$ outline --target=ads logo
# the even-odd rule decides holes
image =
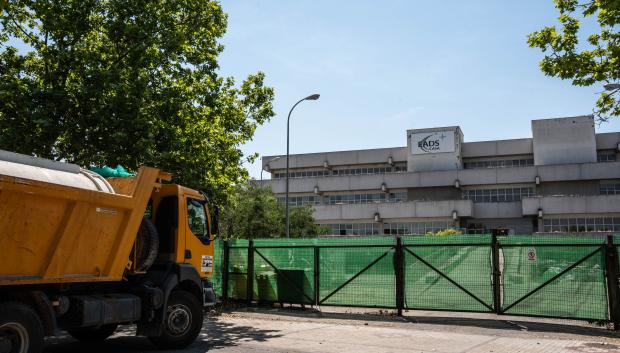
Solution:
[[[442,146],[442,142],[446,139],[446,136],[443,132],[440,136],[439,133],[432,133],[423,138],[418,142],[418,146],[422,151],[427,152],[436,152],[440,151]]]
[[[418,142],[418,146],[422,151],[426,152],[430,152],[434,151],[439,150],[440,146],[438,138],[433,140],[429,139],[435,134],[432,134],[427,136],[420,141]]]
[[[449,131],[441,131],[427,132],[413,133],[411,136],[411,146],[412,154],[425,154],[449,152],[455,152],[455,132],[447,130]]]

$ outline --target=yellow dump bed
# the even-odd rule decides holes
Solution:
[[[122,279],[147,204],[152,192],[167,175],[154,168],[142,167],[135,179],[119,188],[116,194],[73,187],[4,175],[0,175],[0,286],[11,285],[77,282],[117,281]]]

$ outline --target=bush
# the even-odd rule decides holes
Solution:
[[[426,235],[429,236],[433,236],[444,237],[449,236],[463,234],[459,230],[451,228],[447,228],[447,229],[440,230],[436,232],[427,232]]]

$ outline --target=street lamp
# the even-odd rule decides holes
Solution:
[[[620,89],[620,83],[608,83],[610,84],[605,84],[603,87],[606,89],[604,90],[610,91]]]
[[[286,183],[285,210],[286,227],[285,229],[287,239],[290,237],[289,230],[289,178],[289,126],[291,114],[297,105],[303,101],[308,100],[318,100],[320,96],[319,94],[313,94],[300,100],[294,104],[289,112],[287,120],[287,143],[286,166]]]
[[[267,163],[266,168],[267,166],[267,171],[270,171],[271,167],[270,168],[270,163],[271,163],[284,157],[282,156],[277,156],[277,157],[270,159]],[[261,167],[261,172],[260,179],[263,180],[263,173],[264,169],[265,168]]]

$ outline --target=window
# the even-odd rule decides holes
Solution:
[[[620,218],[616,217],[594,217],[590,218],[584,217],[578,218],[545,218],[543,221],[543,231],[551,233],[554,232],[570,233],[593,232],[616,232],[620,231]]]
[[[316,205],[320,204],[320,196],[315,196],[311,195],[313,196],[289,196],[289,205],[297,206]],[[283,197],[279,197],[278,196],[277,201],[282,204],[285,204],[287,198]]]
[[[289,178],[299,178],[318,177],[329,176],[331,172],[324,170],[311,170],[309,171],[293,171],[289,172]],[[286,173],[274,173],[273,175],[273,179],[286,178]]]
[[[334,169],[333,171],[321,169],[322,170],[298,170],[289,172],[289,178],[307,178],[314,177],[337,176],[362,175],[375,174],[380,174],[402,172],[406,172],[407,170],[406,163],[397,163],[392,166],[371,167],[357,168],[344,168]],[[277,172],[272,174],[272,178],[277,179],[286,178],[286,172]]]
[[[189,226],[192,233],[200,239],[203,244],[208,244],[209,240],[208,227],[207,217],[205,211],[204,204],[196,199],[187,198],[187,207]]]
[[[403,202],[408,201],[408,199],[407,192],[395,192],[393,193],[389,193],[389,197],[387,200],[387,202]]]
[[[478,203],[503,202],[510,202],[519,201],[525,197],[530,197],[535,195],[534,188],[532,187],[517,187],[513,188],[483,189],[474,189],[464,190],[462,195],[463,199],[472,201]]]
[[[614,183],[612,184],[601,184],[600,187],[600,194],[603,195],[620,195],[620,183]]]
[[[371,203],[394,202],[400,202],[407,201],[407,192],[396,192],[394,193],[389,193],[355,194],[333,195],[329,195],[327,201],[328,204],[358,204]]]
[[[378,235],[378,223],[356,223],[348,224],[320,224],[318,225],[329,230],[327,235],[358,235],[362,236],[369,235]]]
[[[597,162],[615,162],[616,160],[616,155],[615,151],[599,151],[597,154]]]
[[[357,175],[378,174],[405,172],[407,168],[405,163],[398,163],[393,166],[383,167],[378,167],[356,168],[348,168],[336,169],[331,173],[335,176]]]
[[[423,222],[408,222],[386,223],[384,225],[384,235],[421,235],[425,234],[429,232],[435,232],[450,228],[454,228],[452,222],[446,221],[427,221]]]
[[[477,169],[496,168],[519,167],[534,166],[534,158],[528,158],[526,159],[520,159],[500,160],[478,161],[472,161],[464,163],[464,169]]]

